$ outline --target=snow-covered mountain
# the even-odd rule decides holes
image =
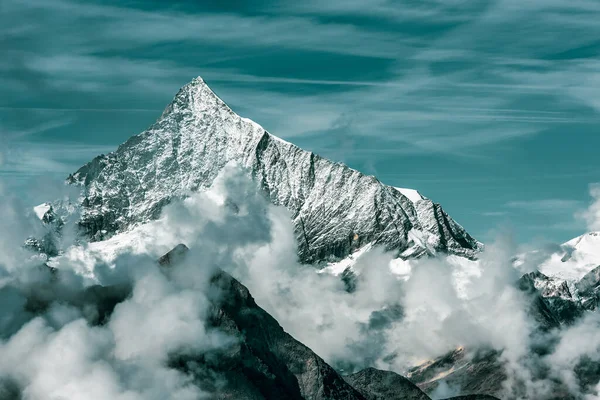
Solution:
[[[388,186],[343,164],[330,161],[269,134],[259,125],[234,113],[199,77],[181,89],[159,119],[147,130],[131,138],[112,153],[97,157],[69,177],[69,183],[82,185],[84,195],[81,205],[79,225],[92,240],[101,240],[159,217],[163,206],[194,191],[209,187],[219,172],[232,161],[246,168],[274,204],[284,206],[290,211],[294,224],[299,256],[304,263],[344,258],[365,245],[382,245],[404,259],[443,252],[472,258],[483,246],[474,239],[437,204],[413,190]]]
[[[568,241],[560,246],[560,251],[553,254],[539,266],[539,270],[547,276],[564,280],[568,282],[575,282],[580,280],[593,269],[600,265],[600,232],[589,232]]]
[[[560,246],[558,250],[549,255],[539,264],[538,271],[528,274],[528,278],[557,314],[562,322],[568,322],[575,319],[585,310],[595,310],[600,303],[600,232],[589,232],[566,242]]]

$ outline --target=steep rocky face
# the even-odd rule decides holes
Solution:
[[[420,366],[416,367],[407,374],[410,380],[430,396],[443,381],[450,389],[458,391],[460,395],[445,400],[527,399],[534,398],[527,394],[524,382],[514,382],[512,387],[508,388],[502,387],[507,376],[500,352],[494,351],[480,351],[469,355],[462,347],[441,357],[427,362]],[[574,395],[562,381],[546,381],[548,393],[538,398],[548,400],[571,400],[582,399],[581,395]],[[575,371],[577,378],[583,389],[586,381],[588,382],[588,388],[593,388],[598,382],[600,376],[598,372],[597,363],[588,362],[579,364],[583,366]],[[508,394],[506,389],[511,390]]]
[[[221,300],[215,302],[211,322],[213,327],[239,339],[236,343],[213,357],[191,358],[183,356],[173,363],[179,367],[191,371],[199,363],[226,378],[226,385],[215,389],[216,398],[305,399],[363,399],[363,397],[349,385],[328,365],[308,348],[288,335],[270,315],[257,306],[247,289],[237,281],[224,272],[219,272],[212,278],[212,285],[219,290]]]
[[[367,368],[352,375],[344,376],[345,380],[356,389],[368,400],[429,400],[428,396],[420,390],[417,386],[407,379],[391,371],[385,371],[372,368]]]
[[[209,187],[219,172],[229,163],[235,163],[246,169],[273,204],[286,206],[293,218],[300,259],[306,263],[342,257],[369,243],[379,244],[403,257],[415,257],[440,251],[472,258],[482,245],[474,239],[437,204],[413,191],[385,186],[374,177],[365,175],[342,164],[332,162],[271,135],[255,123],[236,114],[198,78],[181,89],[156,123],[146,131],[131,138],[112,153],[99,156],[70,176],[68,181],[83,187],[80,226],[89,237],[99,240],[158,217],[164,205],[193,191]]]
[[[574,284],[577,294],[581,300],[582,307],[589,310],[596,310],[600,302],[600,265],[583,276],[583,278]]]
[[[227,398],[228,387],[239,389],[240,382],[246,382],[246,387],[234,398],[243,398],[239,394],[257,391],[266,399],[293,398],[302,399],[363,399],[359,392],[346,383],[339,374],[308,348],[297,341],[284,331],[274,318],[258,307],[246,288],[226,273],[222,272],[213,277],[213,284],[222,291],[224,301],[215,304],[215,311],[212,321],[214,326],[241,339],[226,354],[218,357],[212,367],[227,378],[228,385],[218,391],[219,398]]]
[[[556,328],[563,324],[570,324],[583,315],[584,308],[581,301],[572,295],[566,282],[562,281],[558,281],[547,276],[538,271],[535,271],[530,273],[523,275],[518,282],[520,289],[530,294],[533,300],[531,304],[530,310],[537,322],[543,327],[547,329]]]
[[[498,398],[488,395],[466,395],[464,396],[459,396],[446,399],[444,400],[499,400]]]
[[[506,378],[505,372],[499,360],[498,352],[487,350],[480,351],[475,354],[470,354],[463,348],[459,348],[454,351],[416,367],[408,372],[407,377],[426,393],[431,394],[442,381],[451,387],[458,388],[463,395],[483,395],[494,396],[502,392],[502,384]]]

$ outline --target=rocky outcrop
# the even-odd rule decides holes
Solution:
[[[461,347],[441,357],[427,362],[408,371],[407,377],[426,393],[431,395],[442,382],[450,387],[459,389],[463,395],[481,395],[494,396],[501,393],[506,376],[503,366],[499,359],[499,353],[492,350],[483,350],[471,353]]]
[[[409,380],[391,371],[385,371],[372,368],[368,368],[343,378],[356,389],[368,400],[429,400],[428,396]]]

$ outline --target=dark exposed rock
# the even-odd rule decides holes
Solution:
[[[0,400],[18,400],[22,399],[21,391],[18,385],[15,381],[1,377],[0,378]]]
[[[443,400],[499,400],[498,398],[493,396],[487,395],[482,395],[474,394],[476,395],[472,395],[458,396],[454,397],[445,399]]]
[[[351,375],[344,376],[345,380],[356,389],[368,400],[429,400],[428,396],[409,380],[393,372],[380,370],[373,368],[368,368]]]
[[[178,244],[177,246],[167,253],[159,258],[158,261],[159,265],[164,266],[168,266],[182,262],[189,249],[186,245],[182,244]]]
[[[595,309],[597,305],[598,301],[600,297],[600,265],[586,274],[580,281],[575,283],[575,286],[580,296],[587,298],[587,309]]]
[[[408,372],[407,377],[426,393],[431,394],[442,381],[452,387],[460,388],[461,395],[469,395],[473,394],[495,396],[502,392],[502,384],[507,378],[502,364],[499,359],[499,353],[492,350],[482,350],[470,355],[462,347],[439,358],[412,369]]]
[[[344,284],[345,289],[348,293],[352,293],[356,290],[357,284],[357,276],[355,272],[349,267],[347,267],[340,275],[341,280]]]
[[[38,284],[28,290],[25,294],[27,297],[27,302],[24,310],[36,314],[46,311],[53,302],[57,302],[71,305],[84,311],[84,315],[89,323],[93,325],[103,324],[109,319],[117,304],[125,300],[131,293],[131,285],[125,284],[106,286],[96,285],[88,287],[81,291],[70,290],[51,280],[44,283]]]
[[[367,327],[369,331],[375,331],[383,329],[388,328],[395,322],[402,320],[404,317],[404,311],[403,307],[399,304],[393,304],[380,310],[373,311],[369,317],[368,327]]]
[[[582,315],[583,308],[580,302],[573,298],[568,287],[564,282],[557,286],[552,285],[550,278],[538,271],[525,274],[517,281],[517,286],[523,291],[529,295],[530,303],[529,312],[534,318],[540,329],[547,330],[560,327],[563,324],[571,324]]]

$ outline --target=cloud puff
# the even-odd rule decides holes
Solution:
[[[522,201],[509,201],[505,206],[512,209],[518,209],[536,213],[547,214],[554,214],[567,211],[572,213],[572,210],[579,206],[581,202],[577,200],[565,199],[540,199],[542,200]]]
[[[589,190],[592,201],[589,205],[587,209],[577,214],[578,217],[584,220],[587,226],[588,231],[600,231],[600,184],[596,183],[590,185]]]
[[[23,250],[23,239],[35,232],[31,227],[36,226],[43,231],[40,222],[27,218],[25,210],[9,202],[3,202],[3,225],[0,231],[3,257],[0,261],[0,354],[0,394],[14,395],[20,391],[24,398],[39,399],[43,398],[152,399],[198,399],[206,395],[190,376],[168,366],[168,360],[172,353],[182,352],[194,354],[223,346],[235,340],[217,332],[207,330],[206,325],[210,303],[207,297],[208,279],[212,266],[199,274],[188,266],[169,277],[160,272],[153,256],[125,252],[116,257],[110,267],[96,258],[97,274],[95,281],[113,287],[119,284],[132,285],[132,294],[117,305],[108,321],[99,320],[100,302],[83,302],[93,281],[77,272],[77,260],[64,256],[58,257],[53,265],[58,272],[53,272],[41,263],[45,260]],[[67,248],[72,244],[61,243]]]

